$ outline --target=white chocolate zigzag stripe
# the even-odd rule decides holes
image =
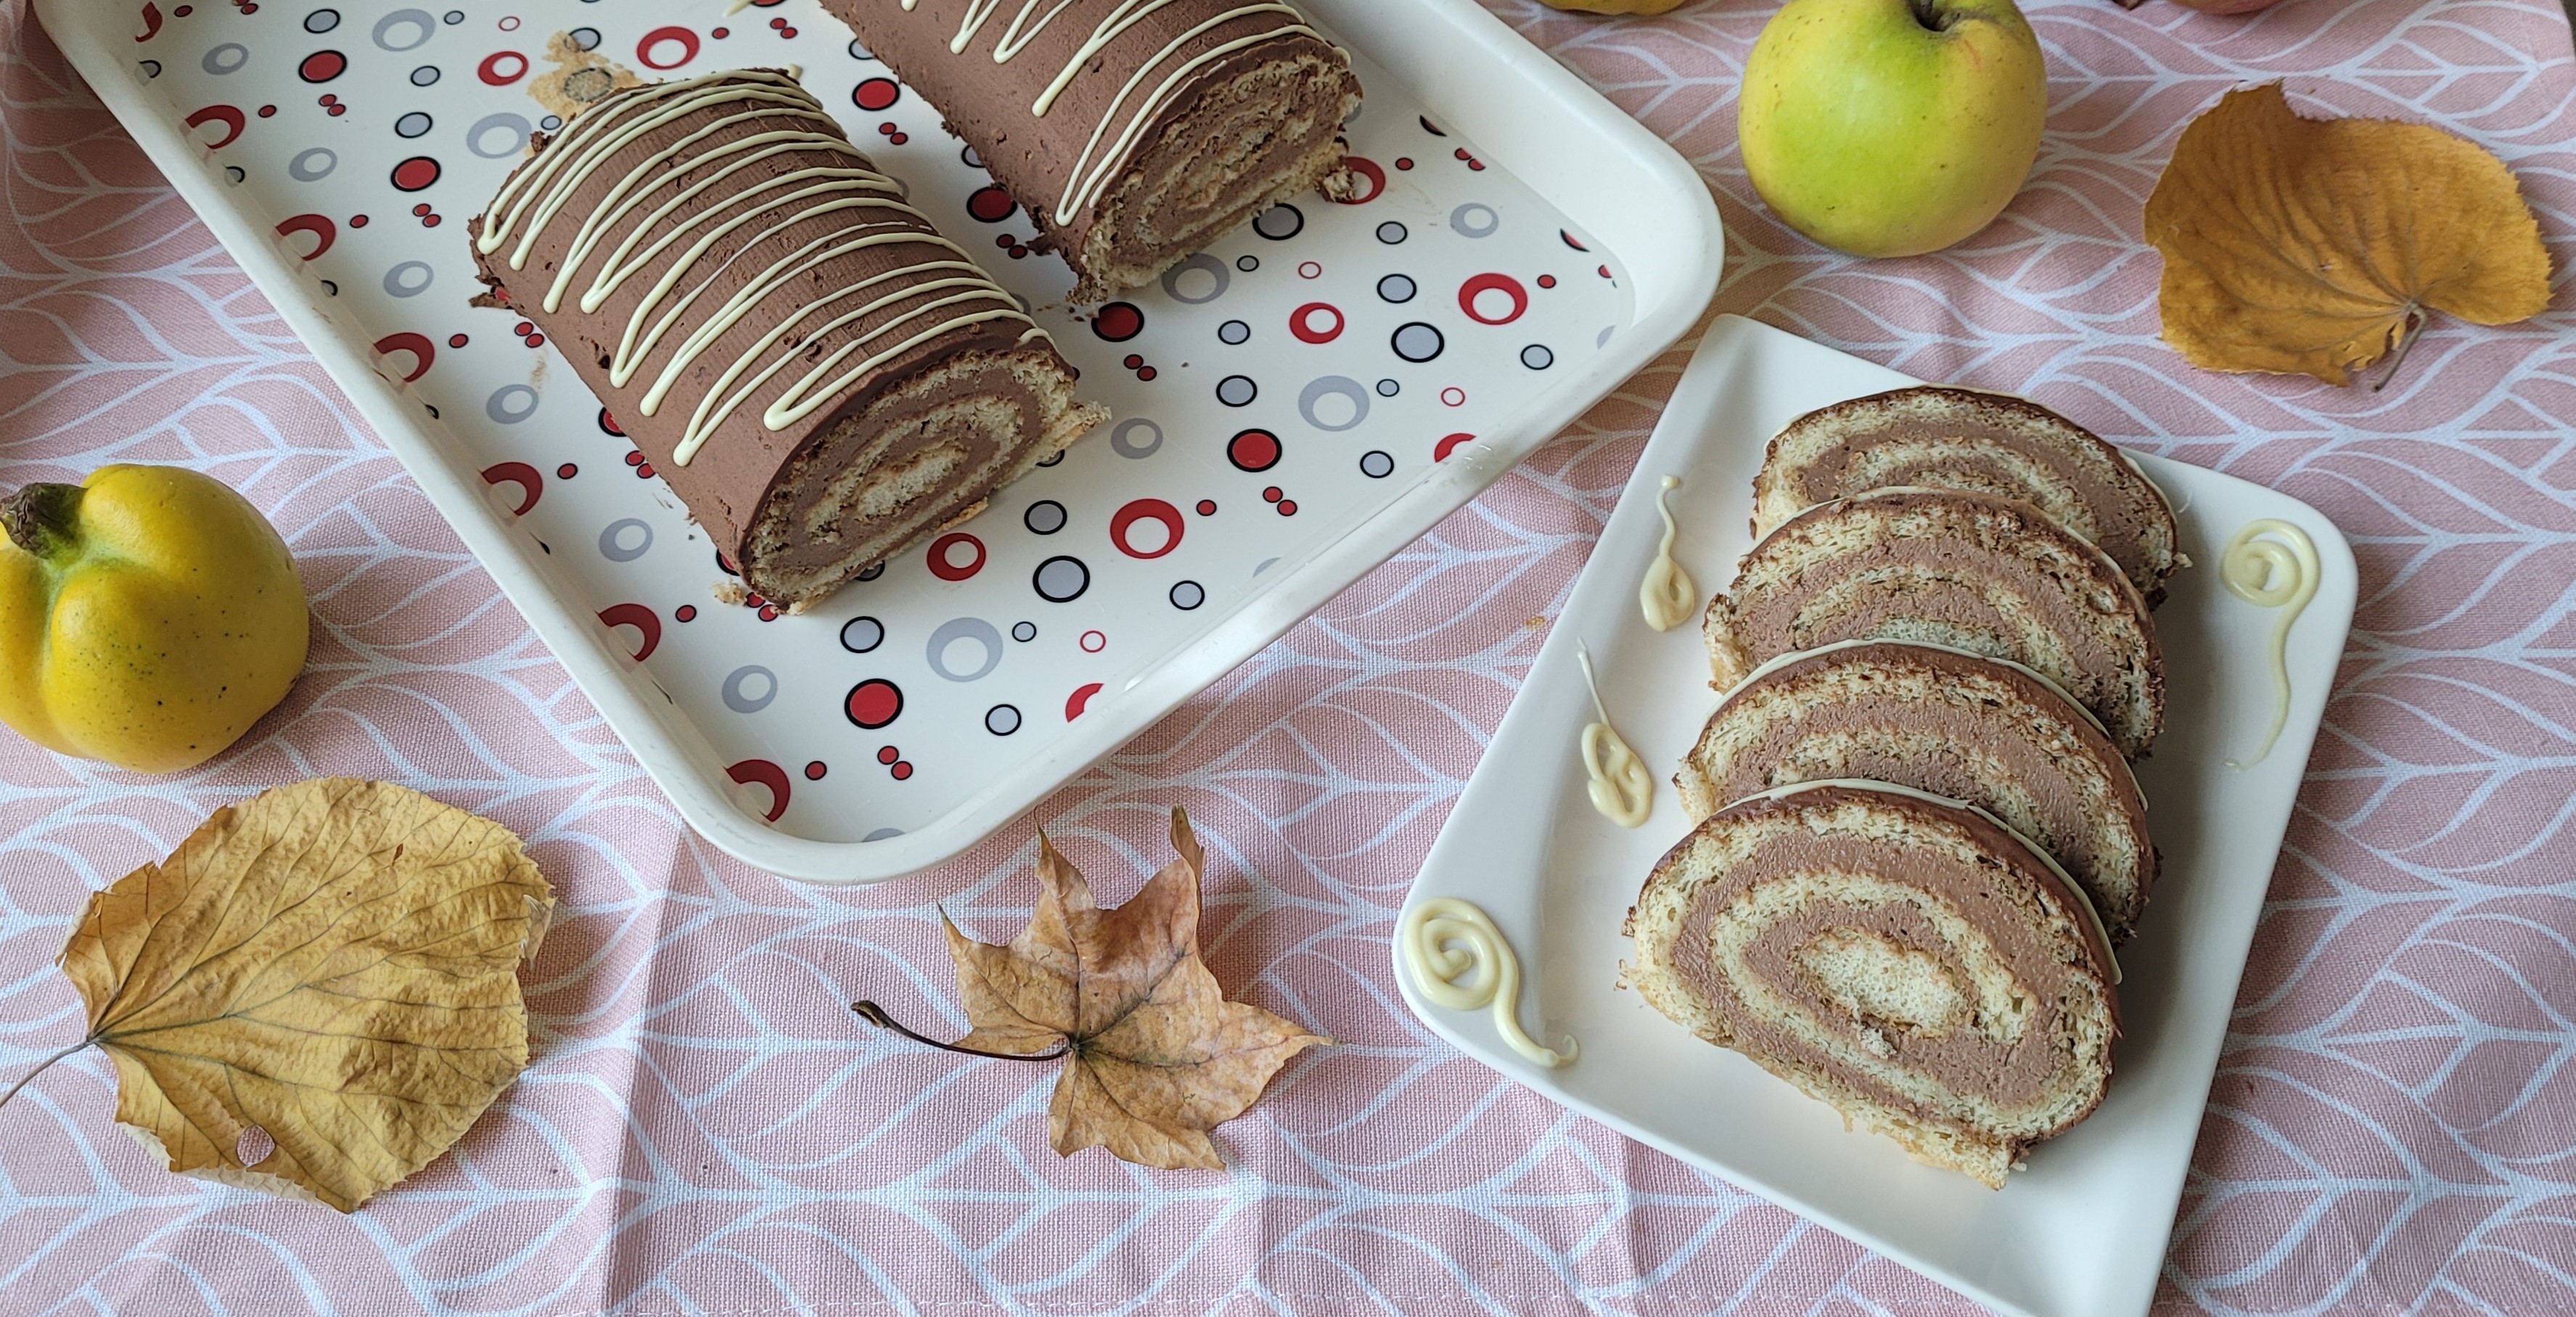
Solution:
[[[1097,199],[1115,178],[1116,169],[1159,112],[1194,73],[1232,53],[1283,36],[1299,34],[1321,37],[1294,8],[1282,3],[1256,3],[1229,8],[1180,34],[1136,67],[1110,101],[1071,170],[1071,180],[1056,208],[1054,223],[1066,225]],[[1150,15],[1180,0],[1121,0],[1100,21],[1031,105],[1031,115],[1042,118],[1092,60]],[[1151,73],[1199,36],[1237,19],[1265,13],[1280,14],[1287,20],[1263,32],[1221,43],[1179,63],[1134,107],[1113,137],[1110,126]],[[1004,65],[1021,53],[1073,0],[1057,0],[1032,24],[1031,17],[1046,0],[1022,0],[1020,9],[1002,33],[991,58]],[[961,55],[1006,0],[971,0],[949,51]],[[900,0],[904,11],[915,11],[919,0]]]
[[[870,167],[812,95],[792,79],[768,70],[735,70],[639,89],[585,113],[505,184],[490,208],[477,248],[489,255],[518,235],[507,261],[523,270],[538,236],[607,162],[655,129],[710,107],[741,106],[634,163],[581,224],[541,303],[553,313],[606,241],[617,239],[579,293],[578,308],[594,313],[631,280],[660,271],[625,323],[609,365],[612,384],[625,387],[740,257],[801,223],[840,213],[842,227],[775,260],[706,312],[659,364],[637,410],[654,416],[694,363],[759,306],[825,264],[871,247],[910,243],[954,253],[897,267],[804,299],[729,364],[698,402],[675,450],[675,463],[687,466],[717,427],[799,358],[791,353],[760,367],[757,362],[793,334],[807,343],[899,306],[901,311],[812,363],[763,408],[761,422],[773,432],[803,420],[866,375],[924,342],[977,323],[1012,319],[1027,326],[1020,341],[1047,337],[962,249],[932,231],[927,216],[903,203],[900,184]],[[820,151],[849,158],[851,166],[760,173],[762,163],[787,153]],[[736,124],[758,119],[810,121],[816,129],[777,128],[703,145]],[[711,267],[701,268],[708,253],[753,224],[762,225]],[[646,202],[694,173],[712,171],[647,211]],[[759,204],[718,220],[727,208],[752,198]],[[727,187],[746,170],[757,181]]]

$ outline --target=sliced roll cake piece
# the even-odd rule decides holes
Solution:
[[[2151,605],[2161,602],[2167,576],[2188,562],[2178,553],[2176,521],[2166,497],[2127,453],[2051,410],[2018,397],[1943,386],[1920,386],[1853,399],[1811,412],[1792,422],[1771,440],[1755,484],[1754,535],[1758,539],[1809,506],[1874,489],[1904,486],[1962,489],[2023,500],[2110,555]]]
[[[1732,590],[1713,599],[1702,622],[1716,687],[1726,690],[1770,658],[1849,639],[1917,640],[2020,663],[2054,682],[2101,722],[2124,757],[2144,756],[2161,728],[2164,710],[2163,671],[2155,633],[2143,598],[2110,558],[2024,502],[1962,491],[1902,488],[1872,492],[1815,506],[1784,522],[1743,557]]]
[[[900,550],[976,513],[991,493],[1060,451],[1107,414],[1075,398],[1075,373],[1017,301],[904,199],[904,189],[852,145],[815,97],[783,72],[751,69],[618,90],[599,99],[517,165],[468,232],[483,283],[552,342],[704,529],[753,593],[799,611]]]
[[[1708,720],[1673,781],[1690,818],[1705,818],[1728,802],[1808,780],[1870,779],[1913,788],[1981,807],[2039,846],[2082,886],[2116,946],[2127,940],[2146,902],[2159,862],[2147,831],[2145,803],[2133,774],[2102,728],[2061,690],[2028,668],[1958,650],[1909,642],[1863,640],[1780,656],[1735,687]]]
[[[1986,814],[1927,795],[1867,782],[1825,782],[1782,789],[1734,803],[1701,823],[1654,866],[1628,919],[1636,955],[1624,979],[1660,1012],[1705,1040],[1737,1051],[1869,1131],[1895,1139],[1915,1160],[1960,1171],[1998,1189],[2029,1146],[2073,1127],[2101,1102],[2119,1029],[2116,961],[2082,893],[2037,850]]]
[[[1319,190],[1335,199],[1354,195],[1342,124],[1359,109],[1362,93],[1347,56],[1286,3],[1191,0],[823,0],[825,10],[849,25],[866,49],[933,106],[1040,228],[1040,246],[1061,252],[1079,278],[1070,300],[1089,303],[1152,281],[1273,204]]]

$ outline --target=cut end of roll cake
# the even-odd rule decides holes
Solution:
[[[1715,686],[1725,690],[1758,665],[1780,655],[1846,640],[1881,639],[1926,642],[2022,664],[2057,684],[2103,725],[2124,757],[2143,757],[2162,727],[2164,696],[2160,650],[2144,599],[2111,559],[2024,502],[1947,489],[1894,488],[1846,498],[1807,509],[1777,528],[1745,555],[1730,591],[1713,600],[1703,621]]]
[[[849,25],[869,52],[933,105],[1039,227],[1038,247],[1062,253],[1077,279],[1069,300],[1092,303],[1148,283],[1267,208],[1318,189],[1335,200],[1352,194],[1343,124],[1359,109],[1362,91],[1346,56],[1289,4],[1198,0],[1013,8],[978,0],[824,0],[824,9]]]
[[[481,278],[551,340],[742,577],[738,589],[796,612],[811,606],[866,569],[979,509],[991,494],[1107,417],[1074,397],[1075,373],[1017,301],[904,199],[904,186],[872,167],[808,90],[779,70],[746,69],[618,90],[598,100],[512,170],[487,210],[466,225]]]
[[[1354,192],[1341,123],[1360,106],[1360,90],[1342,51],[1315,39],[1213,84],[1184,112],[1162,126],[1150,148],[1137,151],[1126,177],[1086,222],[1062,235],[1079,281],[1069,297],[1076,302],[1097,301],[1154,281],[1170,268],[1274,205],[1316,192],[1337,200]]]
[[[1658,1011],[1706,1041],[1735,1050],[1926,1163],[1957,1170],[1998,1189],[2030,1145],[2068,1130],[2098,1107],[2107,1086],[2119,1023],[2111,953],[2080,892],[2010,829],[1965,807],[1871,784],[1842,782],[1787,789],[1737,802],[1707,819],[1663,858],[1647,878],[1629,922],[1637,955],[1625,978]]]
[[[1051,348],[968,351],[922,371],[827,428],[790,461],[752,521],[738,562],[747,589],[799,612],[909,545],[972,517],[994,490],[1019,478],[1109,417],[1107,408],[1077,400],[1072,376]]]
[[[1732,690],[1708,720],[1673,781],[1690,818],[1705,818],[1729,802],[1787,785],[1830,779],[1871,779],[1931,793],[1982,808],[2056,859],[2085,890],[2115,945],[2126,940],[2143,909],[2158,865],[2139,786],[2107,735],[2059,689],[2025,668],[1962,651],[1907,642],[1852,641],[1780,657]]]

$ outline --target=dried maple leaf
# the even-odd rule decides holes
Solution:
[[[91,897],[58,962],[88,1004],[89,1044],[107,1052],[118,1074],[117,1118],[175,1171],[290,1196],[309,1196],[347,1212],[449,1148],[527,1065],[526,1019],[515,970],[541,939],[552,905],[547,884],[510,831],[400,786],[331,778],[281,787],[218,811],[162,863],[142,867]],[[243,1134],[256,1126],[272,1149],[243,1162]]]
[[[2276,83],[2230,94],[2188,126],[2145,209],[2145,235],[2165,257],[2160,299],[2165,339],[2194,364],[2211,370],[2299,373],[2338,385],[2412,338],[2427,307],[2490,326],[2538,315],[2549,299],[2550,264],[2533,215],[2501,160],[2471,142],[2428,126],[2364,119],[2311,120],[2295,114]]]
[[[1300,1051],[1330,1041],[1255,1005],[1227,1000],[1197,951],[1203,854],[1182,811],[1173,810],[1171,840],[1179,858],[1153,876],[1130,902],[1101,910],[1083,876],[1040,833],[1039,896],[1028,926],[1005,947],[975,942],[942,918],[971,1032],[950,1050],[1035,1059],[1064,1058],[1049,1110],[1049,1140],[1060,1155],[1099,1145],[1123,1160],[1156,1167],[1222,1169],[1223,1163],[1206,1131],[1248,1109],[1278,1069]],[[871,1002],[855,1008],[874,1023],[901,1030]]]

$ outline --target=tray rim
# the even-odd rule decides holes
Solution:
[[[1514,1054],[1483,1019],[1486,1013],[1445,1011],[1423,996],[1405,962],[1400,932],[1387,947],[1399,994],[1417,1021],[1460,1051],[1535,1094],[1744,1190],[2000,1313],[2023,1317],[2051,1317],[1866,1226],[1847,1221],[1786,1185],[1749,1173],[1668,1139],[1654,1129],[1549,1082],[1550,1072]],[[1669,427],[1701,427],[1729,372],[1723,364],[1764,336],[1799,337],[1745,317],[1729,314],[1713,319],[1611,516],[1634,499],[1653,501],[1646,459]],[[2205,1112],[2224,1046],[2227,1024],[2268,896],[2268,881],[2239,930],[2220,923],[2186,930],[2197,937],[2215,931],[2226,936],[2227,953],[2219,960],[2225,983],[2211,982],[2206,990],[2223,993],[2225,1005],[2205,1037],[2181,1036],[2167,1045],[2188,1054],[2183,1080],[2195,1097],[2193,1112]],[[2340,527],[2305,500],[2213,469],[2196,468],[2209,478],[2251,487],[2302,510],[2328,573],[2355,581],[2356,560]],[[2189,1144],[2168,1183],[2144,1186],[2161,1201],[2165,1231],[2155,1240],[2158,1265],[2150,1268],[2132,1306],[2109,1310],[2143,1314],[2150,1309],[2189,1170]],[[2272,753],[2275,760],[2298,762],[2303,781],[2331,688],[2318,693],[2314,719],[2292,718]],[[1425,898],[1460,812],[1454,807],[1399,908],[1395,927]],[[2303,622],[2313,618],[2332,630],[2314,642],[2342,653],[2356,608],[2320,612],[2312,605]],[[1569,602],[1585,591],[1593,573],[1628,570],[1596,552],[1567,594]],[[1533,675],[1552,650],[1573,645],[1572,627],[1555,627],[1531,665]],[[1491,739],[1498,742],[1516,714],[1531,706],[1517,694]],[[2276,860],[2296,805],[2284,811],[2272,849]],[[1540,993],[1524,964],[1524,1003]],[[1497,917],[1507,938],[1514,937],[1513,920]],[[1490,746],[1478,772],[1494,760]],[[1526,1028],[1536,1013],[1526,1010],[1521,1017]],[[1516,947],[1536,947],[1537,941],[1519,940]],[[1476,784],[1472,774],[1460,800]]]
[[[242,208],[231,207],[208,153],[186,137],[176,117],[161,115],[103,34],[116,19],[86,0],[33,0],[37,19],[95,93],[313,355],[692,829],[743,863],[795,880],[825,886],[865,885],[911,876],[963,855],[1244,662],[1460,507],[1682,338],[1696,324],[1714,294],[1723,263],[1723,230],[1712,192],[1678,151],[1472,0],[1413,0],[1406,6],[1363,0],[1307,0],[1339,37],[1364,50],[1420,101],[1466,132],[1493,159],[1614,248],[1634,279],[1635,318],[1587,376],[1540,395],[1529,409],[1460,449],[1343,537],[1284,572],[1278,585],[1133,677],[1086,713],[1091,726],[1060,739],[924,825],[880,842],[827,842],[778,831],[748,817],[705,770],[721,759],[674,704],[619,651],[544,560],[506,530],[439,426],[422,424],[403,391],[381,375]],[[1549,158],[1518,137],[1483,138],[1474,127],[1490,122],[1533,135],[1597,134],[1604,149],[1552,163],[1590,177],[1623,162],[1677,209],[1649,224],[1624,216],[1596,226],[1537,181]],[[1481,65],[1536,92],[1516,107],[1483,91],[1489,105],[1460,112],[1461,68]],[[1675,267],[1646,273],[1629,252],[1643,245]],[[1533,120],[1534,106],[1564,115],[1561,125]],[[1353,33],[1388,27],[1370,40]]]

